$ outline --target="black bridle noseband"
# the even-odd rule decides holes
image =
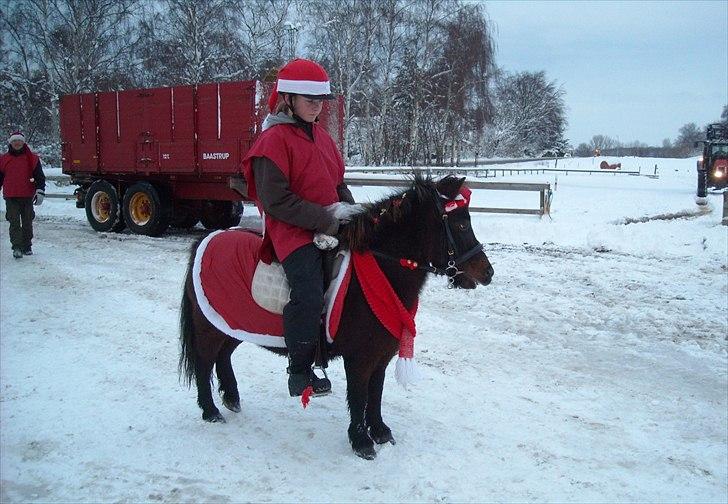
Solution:
[[[448,288],[453,288],[455,279],[459,275],[464,273],[459,267],[484,249],[484,245],[478,242],[477,244],[465,252],[459,254],[457,244],[454,238],[449,222],[448,214],[444,206],[441,201],[441,195],[436,192],[436,203],[438,212],[439,212],[447,240],[447,251],[448,261],[446,267],[439,267],[432,264],[423,265],[409,259],[398,258],[385,253],[373,250],[371,251],[375,256],[400,262],[403,267],[413,270],[423,270],[438,275],[447,276],[448,280]]]

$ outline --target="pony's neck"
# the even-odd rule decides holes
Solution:
[[[422,270],[413,270],[407,269],[401,266],[398,261],[376,257],[376,259],[382,271],[388,280],[392,288],[407,309],[411,309],[414,305],[418,298],[426,280],[426,272]]]
[[[388,254],[391,258],[376,257],[377,261],[385,275],[389,280],[392,287],[407,308],[411,308],[419,296],[426,280],[426,272],[422,270],[414,270],[403,267],[400,263],[399,259],[408,259],[424,264],[430,263],[431,259],[426,252],[431,248],[422,240],[427,234],[419,227],[404,222],[403,225],[397,226],[385,235],[380,238],[372,248],[377,251]]]

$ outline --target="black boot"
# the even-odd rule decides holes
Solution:
[[[293,348],[289,350],[289,365],[287,369],[289,376],[288,383],[290,396],[294,397],[301,396],[303,392],[308,386],[312,387],[314,396],[319,395],[325,395],[331,392],[331,384],[328,378],[320,378],[313,372],[312,367],[314,361],[315,351],[315,345],[298,341]]]

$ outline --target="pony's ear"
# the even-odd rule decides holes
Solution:
[[[439,193],[449,199],[454,199],[458,194],[462,186],[466,179],[463,177],[461,178],[449,175],[437,182],[436,187]]]

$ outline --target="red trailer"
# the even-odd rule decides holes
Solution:
[[[191,227],[200,221],[209,230],[237,225],[242,213],[242,201],[246,200],[247,188],[241,170],[241,161],[260,131],[266,113],[269,85],[256,81],[238,81],[187,86],[67,95],[60,100],[60,119],[62,147],[62,169],[79,187],[76,191],[77,207],[85,209],[89,223],[96,231],[118,231],[128,227],[135,233],[155,236],[163,233],[168,226]],[[343,137],[343,100],[326,102],[320,120],[341,146]]]

